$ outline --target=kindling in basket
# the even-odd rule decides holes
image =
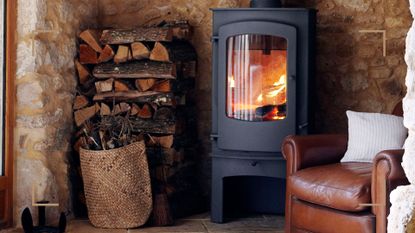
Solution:
[[[83,176],[84,186],[89,218],[91,222],[95,227],[106,228],[134,228],[143,225],[148,219],[152,210],[152,197],[150,176],[145,149],[145,145],[144,141],[139,141],[120,148],[105,150],[91,150],[81,149],[80,153],[81,167]]]

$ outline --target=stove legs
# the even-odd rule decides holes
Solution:
[[[217,223],[222,223],[224,222],[223,215],[223,177],[213,177],[212,182],[212,189],[211,210],[211,221]]]

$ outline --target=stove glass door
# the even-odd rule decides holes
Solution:
[[[275,22],[257,21],[246,21],[227,24],[220,27],[215,53],[217,57],[213,70],[217,70],[213,95],[215,100],[212,105],[217,107],[217,123],[217,144],[220,149],[227,150],[266,152],[279,152],[284,138],[288,135],[296,133],[296,110],[297,32],[295,27]]]
[[[286,118],[287,114],[286,108],[287,94],[287,40],[281,37],[268,35],[249,34],[231,36],[227,40],[227,73],[226,114],[230,118],[247,121],[278,121]]]

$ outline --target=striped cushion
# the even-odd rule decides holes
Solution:
[[[398,149],[402,149],[405,140],[407,136],[407,130],[403,124],[403,117],[377,113],[366,113],[350,111],[347,111],[348,123],[349,127],[348,132],[349,138],[347,151],[341,162],[372,162],[376,154],[384,150]]]

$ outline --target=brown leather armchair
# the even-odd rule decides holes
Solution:
[[[287,162],[287,182],[285,232],[287,233],[297,232],[302,233],[310,232],[327,233],[364,233],[369,232],[386,233],[387,217],[390,208],[389,193],[398,186],[408,184],[408,181],[401,166],[403,150],[393,150],[383,151],[376,155],[373,163],[351,162],[339,163],[347,148],[347,135],[311,135],[309,136],[288,136],[283,143],[282,148],[283,154]],[[395,115],[402,115],[401,107],[397,107],[394,112]]]

